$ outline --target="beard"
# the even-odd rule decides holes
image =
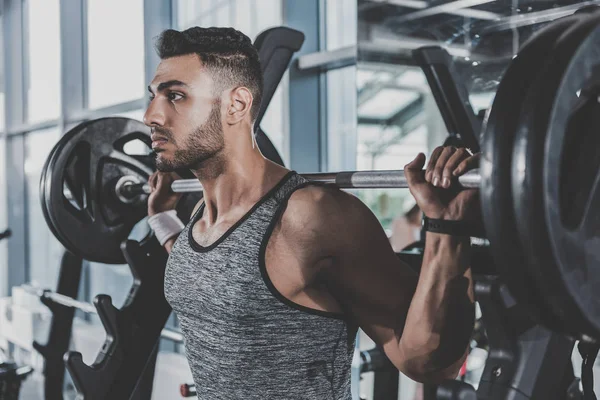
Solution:
[[[174,140],[172,132],[163,128],[155,128],[155,131],[164,135],[176,148],[171,160],[165,159],[159,156],[160,150],[156,155],[156,169],[162,172],[172,172],[180,169],[195,170],[200,169],[205,161],[213,157],[222,151],[224,147],[224,139],[222,129],[220,110],[220,102],[216,102],[213,106],[208,118],[205,123],[195,129],[185,140],[182,146],[178,146]]]

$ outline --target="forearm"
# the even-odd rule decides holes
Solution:
[[[174,236],[165,242],[164,247],[169,254],[171,253],[172,248],[174,245],[178,237],[178,235]]]
[[[460,360],[463,359],[470,340],[474,323],[474,303],[471,274],[468,267],[470,258],[470,245],[469,238],[441,234],[427,233],[426,244],[422,266],[417,287],[408,312],[404,331],[398,343],[407,367],[420,375],[434,378],[451,374],[460,367]]]

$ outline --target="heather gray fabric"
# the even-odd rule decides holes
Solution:
[[[264,262],[265,248],[275,223],[279,219],[285,203],[293,191],[309,183],[298,174],[291,172],[271,190],[237,223],[217,241],[208,247],[202,247],[193,239],[190,227],[201,217],[204,206],[200,207],[175,243],[168,261],[165,279],[165,295],[179,319],[185,340],[186,353],[198,392],[198,399],[223,400],[307,399],[316,400],[351,400],[350,378],[351,362],[354,350],[357,326],[343,314],[325,312],[304,307],[289,301],[276,290],[267,275]]]

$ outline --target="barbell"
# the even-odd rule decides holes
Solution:
[[[596,50],[600,39],[600,13],[563,18],[538,31],[523,47],[511,62],[499,85],[491,108],[485,117],[481,140],[482,156],[479,170],[471,171],[457,180],[463,187],[480,189],[483,222],[496,268],[516,300],[529,308],[532,317],[537,321],[574,337],[600,339],[600,225],[600,136],[595,131],[600,113],[600,53]],[[151,145],[149,128],[140,122],[125,118],[103,118],[81,124],[65,134],[52,150],[43,169],[40,184],[40,195],[44,216],[52,232],[69,251],[91,261],[113,264],[126,263],[120,247],[135,226],[147,216],[148,177],[155,171],[155,157],[148,155]],[[335,173],[302,174],[308,180],[335,184],[342,188],[404,188],[408,186],[402,171],[352,171]],[[173,191],[185,193],[178,205],[178,215],[185,221],[200,198],[201,184],[195,179],[181,179],[172,184]],[[146,149],[138,153],[126,151],[126,144],[140,140]],[[150,232],[144,240],[153,239]]]
[[[372,171],[352,171],[338,172],[301,174],[304,178],[310,181],[333,184],[341,188],[408,188],[407,180],[403,171],[397,170],[376,170]],[[137,182],[136,178],[125,176],[116,183],[115,188],[115,194],[120,198],[127,202],[132,200],[141,195],[150,194],[150,184]],[[202,184],[196,179],[180,179],[174,181],[171,186],[172,191],[178,193],[190,193],[202,191]],[[458,178],[458,183],[464,188],[479,188],[481,181],[481,176],[477,170],[473,170],[467,172]]]

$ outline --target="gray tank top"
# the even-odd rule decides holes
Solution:
[[[165,277],[165,296],[179,319],[185,342],[186,355],[191,368],[199,399],[221,400],[257,400],[276,399],[351,400],[350,372],[358,326],[343,313],[332,313],[301,306],[289,300],[277,291],[266,272],[265,251],[270,236],[284,209],[285,203],[295,190],[310,183],[294,172],[290,172],[272,189],[242,218],[210,246],[203,247],[193,239],[191,228],[203,213],[203,204],[179,236],[169,257]]]

